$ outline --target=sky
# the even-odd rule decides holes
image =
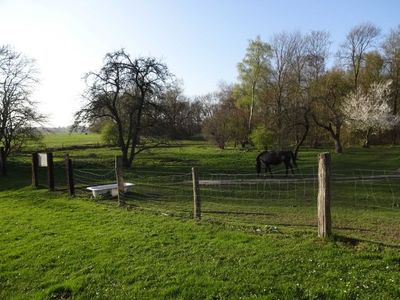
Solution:
[[[0,0],[0,45],[10,45],[17,51],[35,60],[40,73],[40,82],[31,98],[39,103],[38,109],[49,117],[47,126],[67,126],[72,124],[74,114],[83,104],[82,94],[85,88],[83,77],[86,72],[98,70],[102,66],[104,54],[123,48],[133,57],[142,56],[153,56],[166,63],[172,73],[183,82],[185,95],[190,96],[205,94],[216,90],[220,82],[235,82],[237,75],[236,65],[243,59],[249,40],[259,36],[267,42],[275,33],[296,31],[325,30],[331,33],[333,53],[342,42],[352,27],[365,22],[371,22],[380,27],[384,34],[399,25],[400,0],[222,0],[89,0]]]

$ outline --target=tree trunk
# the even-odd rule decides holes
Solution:
[[[121,147],[122,153],[122,163],[125,168],[129,168],[131,167],[131,163],[130,160],[128,156],[128,147]]]
[[[391,134],[392,144],[395,145],[397,144],[398,128],[397,126],[393,126],[395,127],[391,130]],[[397,105],[398,92],[396,92],[393,98],[393,112],[392,110],[393,115],[397,115],[398,108]]]
[[[145,98],[143,91],[142,92],[142,96],[139,108],[137,113],[136,120],[135,128],[132,137],[131,145],[130,154],[127,167],[131,167],[134,159],[137,153],[136,152],[136,148],[137,146],[140,142],[141,124],[142,112],[144,104]]]
[[[369,148],[370,143],[369,139],[370,135],[370,131],[372,130],[368,129],[365,134],[363,144],[363,148]]]
[[[341,143],[340,138],[339,136],[335,136],[337,137],[333,137],[334,141],[335,149],[335,153],[341,153],[343,152],[343,148]]]
[[[297,159],[299,150],[302,145],[304,142],[308,134],[310,127],[308,116],[308,111],[306,111],[304,115],[304,121],[305,121],[303,125],[304,127],[304,131],[301,138],[299,140],[296,144],[294,151],[295,158]]]
[[[250,134],[252,130],[252,122],[254,110],[255,102],[255,85],[254,83],[252,87],[251,102],[249,115],[248,126],[248,134]]]
[[[396,127],[391,130],[391,135],[392,145],[397,145],[397,134],[398,136],[397,131],[398,130]]]
[[[298,143],[296,145],[294,151],[295,158],[297,159],[298,153],[300,148],[304,142],[308,134],[309,129],[307,128],[306,128],[304,133],[303,133],[302,137]]]
[[[370,144],[370,136],[372,131],[370,127],[366,132],[366,133],[363,145],[364,148],[369,148]]]
[[[366,137],[363,143],[363,148],[369,148],[370,144],[368,137],[367,139]]]
[[[320,127],[328,131],[334,141],[335,147],[335,152],[337,153],[341,153],[343,152],[343,148],[340,140],[341,130],[341,125],[343,125],[339,122],[338,122],[334,125],[335,129],[335,131],[333,127],[331,122],[327,125],[324,124],[319,122],[315,116],[314,113],[312,116],[315,123]]]

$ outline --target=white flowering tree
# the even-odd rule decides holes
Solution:
[[[372,83],[367,91],[366,91],[359,87],[356,91],[349,94],[346,98],[343,104],[343,112],[346,117],[348,123],[353,130],[364,132],[364,147],[369,147],[371,134],[391,129],[400,121],[398,116],[393,115],[392,110],[389,104],[390,100],[390,89],[391,81],[387,81],[380,83]]]

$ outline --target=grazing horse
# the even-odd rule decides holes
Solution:
[[[291,161],[297,169],[296,157],[292,151],[264,151],[257,156],[256,161],[256,168],[258,176],[259,176],[263,164],[265,168],[264,174],[268,170],[272,179],[273,176],[270,165],[277,165],[283,162],[286,168],[286,176],[288,176],[288,169],[291,169],[292,174],[294,174],[293,167]]]

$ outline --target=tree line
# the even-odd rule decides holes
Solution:
[[[275,34],[267,43],[259,37],[250,41],[244,58],[238,65],[238,82],[220,86],[218,93],[218,103],[214,108],[212,115],[204,123],[204,134],[222,149],[228,141],[243,147],[252,144],[262,149],[270,147],[285,148],[292,147],[296,155],[302,145],[318,146],[322,143],[332,143],[336,152],[342,152],[344,139],[349,143],[362,142],[363,146],[368,147],[373,139],[377,143],[398,143],[400,129],[398,125],[400,80],[400,25],[383,37],[379,28],[369,22],[351,28],[336,54],[332,54],[330,34],[324,31],[314,31],[304,34],[297,32],[286,32]]]
[[[186,138],[201,133],[210,141],[222,149],[229,143],[237,147],[245,148],[254,146],[260,149],[275,148],[293,148],[296,155],[302,145],[317,146],[326,143],[332,143],[336,152],[343,152],[343,143],[360,142],[367,148],[371,142],[397,144],[399,139],[400,55],[400,26],[383,35],[378,27],[368,22],[351,28],[336,54],[332,52],[330,34],[324,31],[298,32],[284,32],[273,35],[269,41],[263,41],[260,37],[250,40],[244,58],[237,66],[237,82],[229,84],[221,84],[216,92],[191,98],[184,95],[183,85],[169,70],[166,64],[153,57],[141,57],[133,58],[123,49],[106,54],[101,68],[85,74],[86,89],[83,93],[85,103],[75,115],[74,129],[85,128],[100,132],[108,143],[120,146],[125,166],[130,167],[137,154],[147,149],[161,145],[172,139]],[[19,150],[27,140],[40,138],[39,128],[47,119],[37,111],[36,103],[31,100],[32,91],[38,81],[34,62],[8,46],[1,46],[0,54],[0,145],[4,147],[6,155]]]

